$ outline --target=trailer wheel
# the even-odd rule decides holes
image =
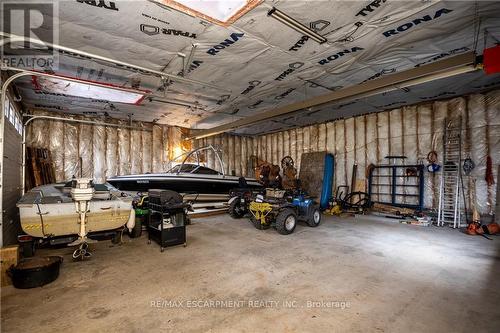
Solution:
[[[122,243],[122,239],[123,229],[120,231],[116,231],[114,236],[113,236],[111,240],[112,244],[118,245]]]
[[[321,214],[318,208],[317,209],[316,207],[312,209],[306,221],[307,224],[311,227],[317,227],[321,222]]]
[[[292,209],[288,208],[285,208],[277,215],[276,220],[276,228],[279,233],[285,235],[293,233],[297,223],[297,217],[295,213]]]
[[[144,217],[138,217],[140,218],[136,218],[134,227],[133,228],[130,233],[130,238],[137,238],[141,236],[142,234],[142,221]]]
[[[236,219],[241,218],[246,214],[246,210],[244,206],[239,198],[237,198],[230,203],[229,208],[229,214],[231,217],[236,218]]]

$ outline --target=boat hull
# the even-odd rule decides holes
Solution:
[[[74,202],[63,203],[31,205],[19,205],[21,227],[25,233],[34,237],[53,237],[78,234],[80,228],[79,215],[76,211]],[[132,209],[131,203],[110,200],[108,201],[90,201],[90,212],[87,213],[86,229],[89,233],[116,229],[125,225],[128,221],[131,213],[135,213]]]
[[[80,231],[80,217],[76,209],[75,203],[72,199],[70,193],[71,188],[67,184],[61,183],[44,185],[31,189],[16,203],[20,213],[21,227],[25,233],[34,237],[49,238],[62,236],[77,235]],[[95,191],[92,199],[89,203],[89,211],[86,215],[86,232],[91,233],[117,229],[132,221],[135,213],[132,206],[133,197],[124,195],[119,191],[107,185],[95,185],[100,188]]]
[[[151,189],[163,189],[172,190],[182,194],[190,194],[189,198],[193,197],[198,201],[208,201],[227,200],[229,197],[229,192],[233,189],[239,187],[239,178],[234,176],[210,175],[174,174],[146,174],[144,175],[120,176],[108,179],[108,182],[121,191],[134,192],[146,192]],[[255,180],[247,180],[247,188],[258,189],[263,187]]]

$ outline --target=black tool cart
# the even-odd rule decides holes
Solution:
[[[189,204],[183,202],[182,196],[176,192],[168,190],[150,190],[148,195],[149,197],[149,211],[147,227],[148,235],[148,244],[153,240],[160,245],[161,253],[168,246],[182,245],[186,246],[186,225],[188,222],[187,211]]]

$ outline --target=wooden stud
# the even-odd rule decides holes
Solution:
[[[368,167],[367,162],[368,164],[368,158],[367,133],[367,115],[365,115],[363,116],[364,126],[364,149],[363,147],[364,155],[364,162],[365,169],[364,171],[366,175],[366,168]],[[366,185],[368,180],[366,178]]]
[[[419,106],[416,106],[415,111],[416,109],[416,143],[417,159],[420,159],[421,155],[420,147],[419,130],[419,116],[420,118]]]
[[[379,113],[376,113],[376,157],[377,161],[376,163],[380,164],[380,144],[379,125]]]
[[[401,109],[400,114],[401,133],[402,150],[402,154],[404,157],[405,153],[405,136],[404,115],[406,107],[403,106]]]
[[[435,119],[436,107],[435,102],[432,103],[431,112],[431,150],[435,150],[435,141],[433,140],[433,136],[435,132]],[[436,189],[436,174],[432,172],[431,181],[431,186],[432,204],[432,208],[436,208],[437,207],[435,191]]]
[[[490,131],[489,108],[490,100],[485,94],[484,97],[485,101],[484,106],[484,112],[485,122],[486,126],[484,131],[485,135],[486,153],[486,157],[494,158],[491,156],[490,135]],[[487,195],[488,208],[489,210],[487,214],[492,215],[494,207],[493,206],[493,186],[487,184]],[[494,169],[494,163],[492,167],[493,176],[496,173]]]
[[[389,111],[387,112],[388,116],[387,118],[388,120],[387,126],[388,144],[388,154],[391,155],[392,155],[391,142],[391,111]]]
[[[341,121],[343,121],[343,125],[344,147],[344,176],[345,184],[350,184],[348,183],[347,166],[347,144],[346,125],[346,120],[345,118]]]
[[[353,136],[354,140],[353,145],[353,150],[354,164],[358,164],[357,151],[357,121],[358,117],[353,117]]]

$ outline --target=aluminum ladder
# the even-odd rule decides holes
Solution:
[[[461,221],[462,205],[461,195],[462,191],[461,184],[462,184],[461,163],[461,138],[462,124],[461,117],[454,119],[445,119],[444,125],[443,144],[443,162],[440,186],[438,216],[437,225],[440,226],[447,224],[455,228],[462,227]]]

